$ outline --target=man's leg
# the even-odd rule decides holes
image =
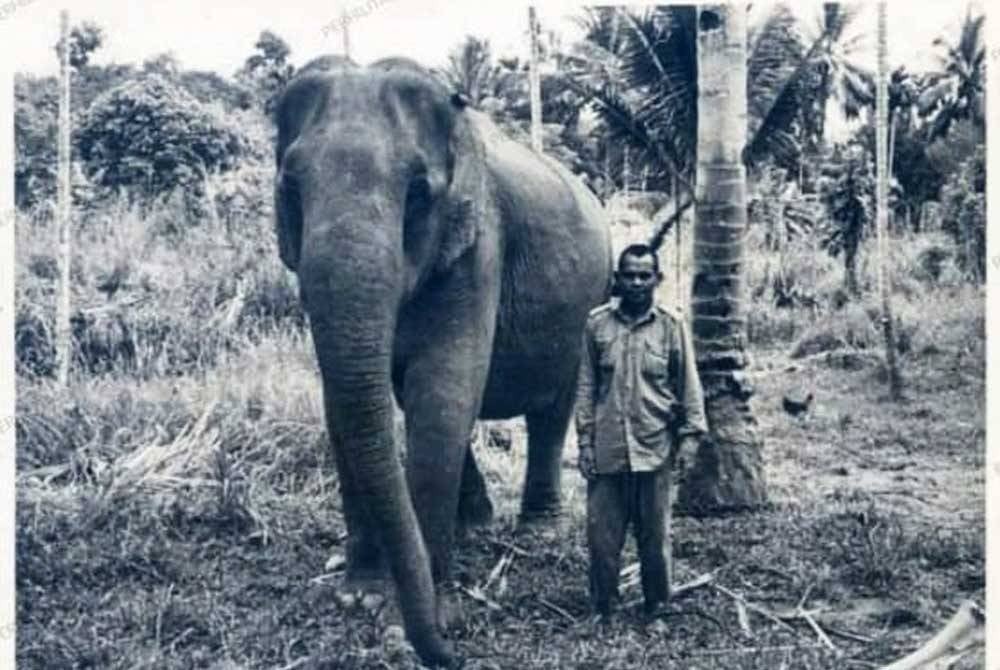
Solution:
[[[636,515],[634,529],[640,561],[642,584],[647,614],[653,614],[667,602],[670,593],[671,561],[670,519],[671,469],[667,465],[654,472],[636,473]]]
[[[618,595],[618,585],[620,565],[620,556],[624,542],[627,520],[627,507],[625,479],[627,474],[597,475],[588,481],[587,504],[587,530],[590,555],[590,593],[593,606],[597,614],[608,615]]]

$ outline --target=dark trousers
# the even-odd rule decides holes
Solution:
[[[656,471],[599,475],[588,481],[587,504],[587,524],[590,555],[590,592],[594,609],[601,614],[609,614],[618,596],[620,558],[625,539],[626,529],[631,521],[638,549],[642,585],[647,612],[668,600],[670,586],[670,524],[671,468],[663,467]]]

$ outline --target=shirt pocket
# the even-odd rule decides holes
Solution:
[[[641,367],[643,376],[650,384],[655,384],[657,388],[666,391],[669,387],[668,385],[670,373],[670,360],[668,354],[657,349],[654,344],[646,341],[643,347],[643,352],[641,360]]]

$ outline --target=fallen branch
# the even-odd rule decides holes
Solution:
[[[486,580],[482,585],[481,588],[484,593],[487,592],[492,583],[501,577],[509,568],[513,561],[514,552],[508,549],[501,557],[489,574]]]
[[[497,603],[485,595],[478,587],[470,588],[459,585],[459,589],[464,593],[473,599],[485,605],[490,609],[497,611],[502,611],[503,608]]]
[[[816,645],[784,645],[753,647],[723,648],[717,649],[709,649],[687,655],[688,658],[715,656],[742,654],[758,654],[768,652],[799,651],[803,649],[816,649],[822,645],[814,644]]]
[[[747,610],[745,603],[739,600],[735,601],[738,623],[743,633],[748,637],[753,638],[753,632],[750,626]]]
[[[804,610],[801,610],[800,616],[805,619],[822,643],[829,649],[835,653],[839,654],[840,650],[833,644],[829,637],[810,614]]]
[[[715,571],[705,573],[698,577],[686,583],[679,586],[675,589],[671,589],[670,598],[675,599],[695,589],[711,584],[715,577]]]
[[[794,627],[783,621],[766,608],[749,602],[741,596],[718,584],[712,582],[711,587],[717,591],[735,600],[742,602],[746,608],[764,617],[783,628],[795,632]]]
[[[936,661],[947,654],[952,654],[942,667],[947,667],[983,642],[985,638],[984,626],[985,615],[982,609],[973,601],[967,599],[943,628],[922,646],[910,654],[888,665],[882,666],[880,670],[915,670],[927,667],[932,661]]]
[[[564,609],[542,597],[540,595],[537,599],[539,603],[548,609],[562,616],[574,624],[577,623],[577,619],[570,614]]]
[[[829,637],[817,623],[810,612],[805,609],[805,605],[812,590],[815,584],[810,584],[805,590],[796,607],[795,612],[799,618],[804,619],[809,625],[817,636],[821,643],[836,654],[840,653]]]
[[[503,540],[494,538],[490,541],[495,544],[503,547],[521,556],[526,557],[530,556],[528,551],[513,543]]]
[[[829,635],[851,641],[863,644],[871,644],[875,639],[844,630],[837,629],[827,626],[826,631]]]

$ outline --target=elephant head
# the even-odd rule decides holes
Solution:
[[[430,564],[393,439],[392,370],[394,335],[401,308],[425,287],[441,280],[475,243],[483,222],[482,209],[489,197],[481,147],[463,99],[450,93],[419,66],[403,60],[382,61],[362,69],[342,60],[326,59],[320,67],[309,67],[285,89],[275,109],[278,130],[276,204],[281,259],[298,275],[301,296],[307,311],[322,375],[328,427],[369,513],[379,528],[397,590],[407,635],[423,661],[433,664],[447,664],[452,654],[439,629]]]

